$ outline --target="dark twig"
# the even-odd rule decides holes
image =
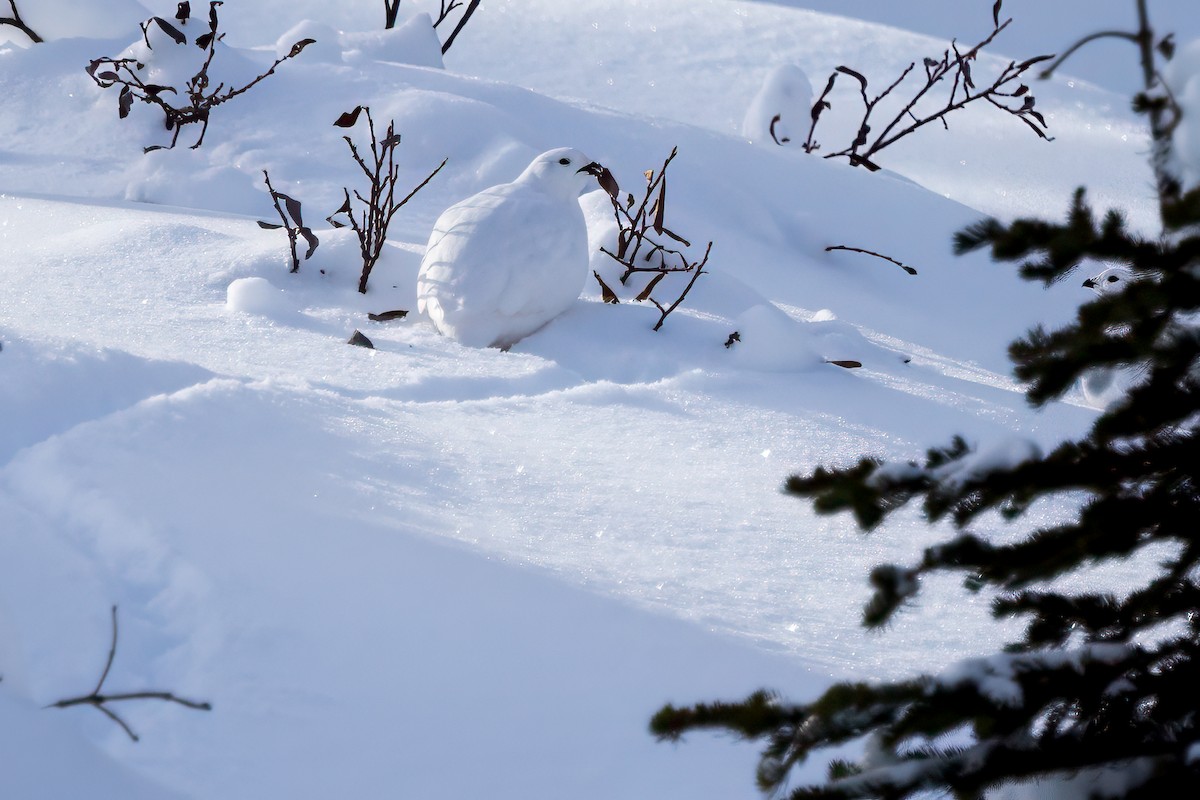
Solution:
[[[469,4],[448,38],[443,44],[441,50],[443,55],[448,51],[479,5],[480,0],[470,0]],[[461,5],[461,2],[451,1],[448,6],[443,0],[442,7],[442,12],[435,26],[440,25],[450,11],[455,8]]]
[[[707,246],[703,257],[699,263],[695,264],[693,273],[687,285],[675,301],[665,308],[651,296],[650,301],[660,310],[660,318],[652,330],[658,331],[664,324],[668,315],[674,311],[683,301],[701,274],[705,274],[703,268],[707,263],[713,243],[710,241]]]
[[[390,29],[394,28],[397,20],[398,12],[401,0],[384,0],[385,16],[385,28]]]
[[[825,248],[826,252],[836,251],[834,250],[846,251],[864,254],[876,257],[892,263],[900,267],[906,272],[911,275],[918,275],[917,270],[891,257],[872,251],[856,247],[841,245],[830,246]]]
[[[120,726],[133,741],[140,741],[138,737],[126,721],[108,706],[109,703],[133,700],[158,700],[175,703],[191,709],[209,711],[212,707],[210,703],[190,700],[165,691],[149,691],[109,694],[101,693],[115,659],[118,639],[117,605],[113,605],[111,610],[112,628],[111,642],[105,666],[95,687],[90,694],[59,700],[46,708],[65,708],[81,705],[91,705]]]
[[[440,0],[440,11],[432,26],[436,29],[445,22],[451,13],[462,5],[462,0]]]
[[[1136,44],[1140,43],[1138,35],[1125,31],[1103,31],[1088,35],[1076,42],[1054,60],[1043,70],[1039,74],[1040,79],[1049,79],[1057,69],[1079,49],[1093,41],[1105,38],[1117,38],[1126,40]]]
[[[42,43],[43,39],[26,24],[22,19],[16,5],[16,0],[8,0],[11,10],[12,17],[0,17],[0,26],[6,25],[14,27],[20,30],[34,43]]]

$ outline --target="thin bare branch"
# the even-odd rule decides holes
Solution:
[[[135,743],[139,738],[128,723],[106,704],[131,700],[158,700],[176,703],[192,709],[208,711],[212,708],[211,703],[186,699],[165,691],[145,691],[109,694],[102,694],[101,690],[109,675],[115,658],[118,640],[118,629],[117,606],[113,605],[111,610],[112,632],[111,642],[105,666],[95,687],[89,694],[63,699],[51,704],[47,708],[66,708],[83,705],[88,705],[94,707],[121,727]]]
[[[448,51],[479,5],[480,0],[470,0],[469,4],[450,35],[443,44],[441,49],[443,56]]]
[[[16,4],[16,0],[7,0],[11,10],[11,17],[0,17],[0,26],[6,25],[15,27],[28,37],[34,43],[43,43],[43,39],[23,21],[17,8]]]
[[[655,305],[659,308],[661,315],[653,330],[658,331],[666,321],[667,316],[675,310],[683,301],[701,274],[705,274],[704,269],[707,263],[713,243],[710,241],[707,246],[704,256],[700,262],[696,265],[691,278],[681,294],[669,307],[664,310],[661,305],[655,302]]]
[[[440,0],[440,10],[438,16],[433,24],[435,29],[448,19],[450,14],[462,4],[460,0]]]
[[[1136,45],[1139,41],[1139,35],[1130,32],[1118,30],[1114,31],[1105,31],[1094,33],[1084,37],[1073,44],[1038,74],[1040,79],[1049,79],[1057,69],[1078,50],[1093,41],[1106,38],[1116,38],[1132,42]]]
[[[663,235],[687,247],[691,244],[665,226],[666,172],[679,151],[674,147],[659,171],[646,171],[646,189],[640,204],[631,194],[623,204],[614,185],[609,195],[618,229],[618,244],[616,253],[602,246],[600,250],[622,266],[624,271],[619,280],[623,286],[634,273],[650,273],[654,276],[635,298],[634,302],[650,301],[659,311],[661,316],[654,327],[655,331],[661,329],[666,319],[684,300],[706,265],[712,245],[710,241],[701,262],[691,262],[683,251],[668,247],[655,240],[651,235]],[[669,306],[665,306],[651,295],[665,276],[676,273],[690,273],[691,277],[681,293]],[[605,302],[619,303],[616,293],[596,274]]]
[[[117,644],[118,634],[117,606],[114,604],[111,608],[111,617],[112,631],[111,642],[105,666],[97,683],[92,695],[98,695],[111,669],[115,657]]]
[[[824,248],[826,252],[837,251],[848,251],[873,256],[890,262],[900,267],[906,272],[911,275],[918,274],[916,269],[906,265],[895,259],[885,255],[869,250],[851,246],[839,245],[835,245]]]

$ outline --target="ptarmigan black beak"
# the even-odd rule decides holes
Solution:
[[[596,177],[600,185],[612,198],[617,198],[619,191],[619,185],[610,170],[597,162],[592,162],[577,170],[577,172],[583,172]]]
[[[1086,288],[1095,289],[1096,287],[1096,283],[1094,278],[1089,278],[1083,282],[1082,286]]]

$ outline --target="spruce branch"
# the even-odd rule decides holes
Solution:
[[[101,693],[115,660],[118,641],[118,628],[117,605],[111,607],[112,632],[111,641],[105,665],[95,686],[88,694],[63,699],[51,704],[46,708],[66,708],[82,705],[90,705],[98,710],[122,728],[132,741],[136,742],[140,739],[128,723],[114,710],[108,704],[132,700],[157,700],[174,703],[196,710],[210,711],[212,707],[211,703],[187,699],[168,691],[145,691],[118,693]]]

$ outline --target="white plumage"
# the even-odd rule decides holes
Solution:
[[[1088,404],[1093,407],[1103,409],[1110,407],[1125,396],[1139,373],[1134,370],[1097,367],[1088,370],[1082,374],[1078,382],[1081,393]],[[1107,268],[1100,273],[1085,280],[1082,286],[1091,290],[1100,296],[1115,294],[1124,290],[1133,276],[1127,268],[1120,266]],[[1123,331],[1119,329],[1108,331],[1112,335],[1121,335]]]
[[[811,110],[813,103],[812,87],[807,75],[798,65],[785,63],[774,68],[768,75],[759,91],[750,103],[743,121],[742,136],[756,143],[800,146],[805,142],[812,124]]]
[[[539,155],[514,182],[490,187],[448,208],[436,221],[418,274],[417,309],[428,316],[440,332],[470,346],[506,348],[537,330],[568,309],[581,294],[588,272],[589,257],[586,225],[578,198],[593,177],[598,177],[602,168],[576,149],[560,148]]]
[[[1092,289],[1098,295],[1102,296],[1122,291],[1132,276],[1131,272],[1125,267],[1118,266],[1108,268],[1097,275],[1090,277],[1082,283],[1083,287]]]

